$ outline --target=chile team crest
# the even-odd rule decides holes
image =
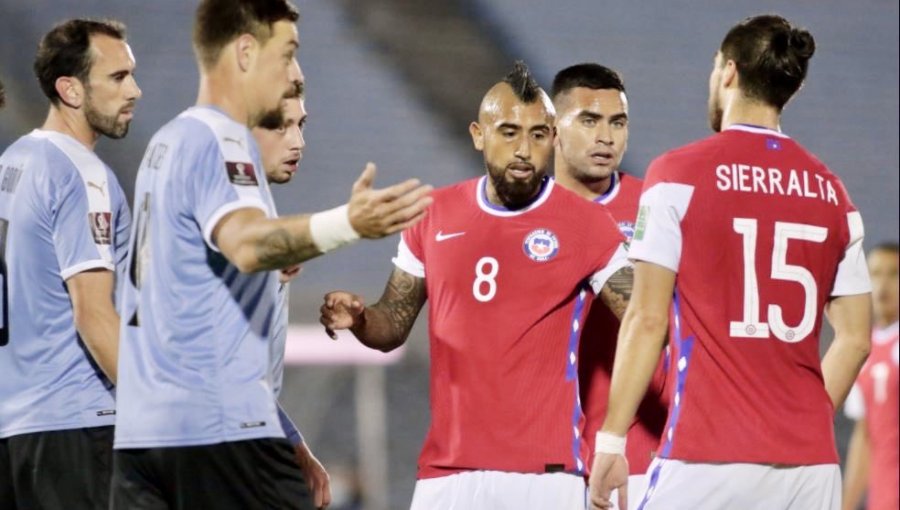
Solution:
[[[524,240],[523,248],[526,255],[533,260],[539,262],[544,262],[553,258],[559,252],[559,242],[555,234],[551,231],[547,229],[537,229],[529,233]]]

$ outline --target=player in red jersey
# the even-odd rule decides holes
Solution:
[[[898,334],[898,318],[900,314],[900,298],[898,294],[898,268],[900,247],[895,243],[885,243],[870,250],[868,262],[873,288],[873,312],[875,327],[872,333],[872,350],[846,402],[845,413],[857,422],[848,448],[844,489],[843,510],[857,510],[868,487],[867,510],[894,510],[900,508],[900,493],[897,488],[900,477],[900,371],[897,366],[900,353],[900,338]]]
[[[394,263],[396,267],[379,302],[365,308],[360,297],[340,291],[326,296],[321,321],[329,329],[349,328],[364,345],[387,351],[402,344],[427,298],[431,355],[431,425],[421,453],[412,509],[584,509],[586,493],[583,477],[587,455],[577,383],[577,356],[581,325],[592,298],[588,283],[606,304],[621,316],[630,294],[630,269],[615,221],[603,209],[560,187],[546,175],[554,143],[554,109],[549,99],[520,62],[509,76],[488,91],[470,131],[476,148],[483,152],[488,175],[434,191],[434,202],[421,226],[404,231]]]
[[[622,172],[619,168],[627,147],[629,130],[627,97],[623,80],[616,71],[595,63],[583,63],[561,70],[554,79],[551,95],[557,114],[557,135],[555,157],[555,179],[558,184],[606,207],[616,221],[622,234],[631,241],[643,181]],[[590,452],[594,447],[594,435],[589,432],[599,429],[605,417],[619,322],[607,307],[595,304],[591,308],[584,326],[579,357],[579,385],[586,421],[586,440]],[[640,407],[637,418],[629,430],[626,455],[629,465],[629,491],[635,494],[645,488],[645,474],[658,445],[666,421],[667,405],[663,400],[664,364],[662,359],[650,389]]]
[[[781,109],[801,85],[816,44],[810,34],[777,15],[763,15],[744,20],[729,31],[718,50],[710,78],[710,123],[718,134],[659,156],[647,171],[635,235],[628,254],[635,262],[634,294],[621,326],[607,415],[597,446],[590,483],[592,508],[611,508],[610,490],[619,487],[621,505],[628,469],[623,455],[626,432],[657,364],[671,310],[672,368],[667,386],[672,392],[672,406],[658,455],[649,468],[649,485],[640,505],[644,509],[838,509],[840,502],[840,476],[832,422],[835,410],[842,404],[869,350],[869,279],[862,250],[863,223],[840,181],[823,163],[779,130]],[[836,335],[823,361],[818,358],[822,310],[826,310]]]

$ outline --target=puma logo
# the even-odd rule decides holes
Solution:
[[[98,190],[101,194],[101,195],[105,196],[106,192],[105,186],[107,181],[103,181],[103,183],[99,185],[91,181],[87,181],[87,184],[88,188],[94,188]]]

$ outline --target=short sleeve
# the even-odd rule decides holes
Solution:
[[[844,404],[844,413],[849,418],[857,421],[865,417],[865,406],[862,392],[858,384],[854,384]]]
[[[425,266],[421,259],[413,253],[406,241],[408,231],[404,231],[399,241],[397,255],[391,260],[396,267],[416,277],[421,278],[425,278]]]
[[[840,296],[864,294],[871,291],[871,284],[863,247],[864,227],[860,213],[856,210],[847,214],[846,219],[849,232],[849,240],[842,259],[839,263],[832,291],[830,296]]]
[[[599,294],[609,278],[623,268],[631,265],[628,259],[628,251],[626,250],[625,243],[621,243],[617,248],[605,266],[590,277],[589,282],[595,294]]]
[[[681,221],[686,215],[693,194],[694,186],[663,180],[660,175],[663,170],[659,162],[654,162],[649,169],[641,197],[634,235],[629,250],[630,260],[655,263],[676,272],[679,268],[682,245]]]
[[[219,251],[212,240],[212,234],[219,221],[229,213],[242,208],[258,208],[268,215],[268,209],[260,187],[264,180],[261,169],[257,167],[248,153],[235,144],[223,142],[222,146],[235,145],[234,149],[225,155],[218,141],[210,134],[209,143],[199,150],[191,164],[193,168],[186,169],[191,177],[188,194],[184,199],[202,230],[204,241],[213,251]]]
[[[68,180],[59,182],[52,218],[52,236],[61,278],[65,280],[81,272],[92,269],[115,270],[115,260],[112,250],[113,236],[117,218],[110,206],[109,193],[109,186],[105,178],[82,175],[77,169],[73,168]]]

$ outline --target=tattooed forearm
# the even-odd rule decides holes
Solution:
[[[267,270],[280,269],[307,260],[321,254],[309,236],[300,236],[292,235],[286,228],[276,228],[262,237],[256,245],[256,255],[260,265],[260,270]]]
[[[386,286],[384,293],[378,303],[368,308],[369,312],[382,316],[382,320],[379,321],[388,331],[381,331],[379,336],[390,339],[392,344],[402,344],[406,339],[420,311],[426,300],[426,291],[425,280],[414,276],[399,269],[395,269],[392,274]],[[374,321],[367,321],[371,327]]]
[[[600,298],[613,313],[621,320],[630,301],[633,287],[634,272],[633,268],[629,266],[621,269],[612,275],[607,281],[600,293]]]

